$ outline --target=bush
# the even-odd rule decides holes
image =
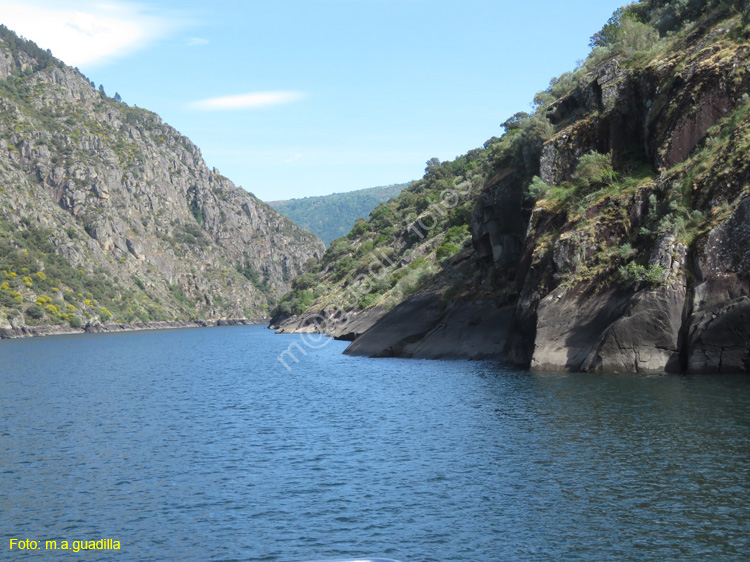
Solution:
[[[657,30],[648,25],[631,18],[624,18],[620,26],[614,48],[627,56],[631,56],[637,52],[644,51],[650,48],[659,41],[659,34]]]
[[[465,205],[460,205],[455,208],[450,210],[449,215],[449,221],[451,225],[457,226],[468,225],[471,223],[472,213],[471,209],[466,207]]]
[[[78,317],[74,317],[69,320],[70,327],[78,328],[82,327],[82,321]]]
[[[372,293],[368,293],[361,298],[359,302],[359,307],[363,309],[367,308],[375,304],[378,298],[378,295]]]
[[[634,262],[632,262],[627,265],[619,268],[619,272],[623,280],[630,285],[640,282],[645,282],[654,286],[662,284],[664,281],[665,268],[660,265],[653,265],[646,266],[640,265]]]
[[[625,260],[629,260],[635,256],[637,252],[629,242],[620,247],[620,257]]]
[[[461,226],[455,226],[447,230],[445,236],[445,242],[460,245],[466,240],[469,235],[468,225],[463,225]]]
[[[316,274],[310,273],[305,273],[295,279],[292,283],[292,288],[300,290],[311,289],[317,286],[320,282],[320,276]]]
[[[443,259],[451,256],[457,253],[460,249],[460,247],[456,245],[446,241],[436,250],[436,255],[437,259]]]
[[[591,151],[580,158],[575,172],[573,177],[580,186],[585,188],[594,187],[601,187],[612,184],[617,181],[617,174],[614,170],[612,164],[612,153],[602,154],[595,151]]]
[[[26,314],[31,318],[36,320],[40,319],[44,317],[44,310],[38,305],[34,304],[26,310]]]
[[[15,300],[11,291],[0,290],[0,306],[11,307],[15,304]]]
[[[531,199],[535,202],[546,198],[550,191],[551,187],[537,176],[534,176],[528,188],[528,194]]]
[[[292,307],[291,303],[287,301],[288,302],[283,302],[278,305],[273,313],[274,316],[287,316],[292,314]]]
[[[364,219],[360,218],[355,223],[350,232],[348,233],[347,238],[351,240],[356,238],[360,236],[365,233],[368,229],[368,224]]]

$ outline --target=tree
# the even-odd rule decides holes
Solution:
[[[441,163],[439,159],[435,157],[434,157],[429,160],[426,163],[425,173],[428,173],[433,172],[440,167]]]
[[[604,47],[613,45],[616,40],[624,11],[622,7],[616,10],[601,30],[593,35],[590,39],[589,45],[592,49],[599,46]]]
[[[102,96],[106,96],[105,90],[104,89],[103,84],[100,84],[99,89],[99,91]]]
[[[506,133],[511,132],[509,131],[520,129],[524,121],[526,121],[531,116],[525,112],[518,112],[504,122],[500,126],[504,129]]]
[[[113,99],[114,99],[115,102],[121,103],[122,101],[122,99],[119,93],[117,92],[116,92]]]

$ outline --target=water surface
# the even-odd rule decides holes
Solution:
[[[225,561],[288,561],[355,556],[391,557],[406,562],[580,560],[750,560],[750,378],[741,376],[677,376],[538,374],[509,370],[493,363],[352,358],[340,354],[346,344],[338,342],[307,352],[289,373],[276,359],[298,336],[277,336],[258,326],[0,341],[0,560]],[[43,540],[95,540],[109,538],[121,541],[121,551],[81,552],[44,551]],[[35,552],[8,551],[10,538],[42,540]]]

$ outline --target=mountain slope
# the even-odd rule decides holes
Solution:
[[[750,41],[750,5],[746,1],[712,0],[705,2],[647,0],[620,9],[592,40],[593,51],[581,67],[556,79],[534,98],[534,114],[519,113],[504,124],[505,135],[487,143],[475,168],[467,172],[465,162],[470,153],[455,162],[429,166],[425,178],[413,186],[429,187],[425,192],[405,190],[397,202],[375,210],[367,222],[357,224],[343,244],[332,244],[317,269],[297,279],[277,310],[274,322],[284,332],[324,332],[353,341],[346,353],[366,355],[496,357],[533,370],[656,372],[726,372],[750,370],[750,238],[747,227],[750,210]],[[438,194],[456,191],[472,219],[454,225],[452,200]],[[374,255],[390,257],[381,267],[368,265]],[[471,239],[463,244],[456,227]]]
[[[107,320],[127,323],[136,321],[245,319],[264,317],[270,305],[288,290],[291,279],[304,271],[307,260],[315,261],[325,251],[322,242],[218,173],[207,168],[197,147],[151,112],[115,101],[98,92],[85,77],[6,29],[0,28],[0,295],[0,326],[11,334],[36,325],[92,326]]]
[[[330,244],[333,240],[347,234],[357,219],[368,216],[378,204],[398,195],[409,184],[396,184],[387,186],[376,187],[342,193],[336,193],[324,196],[310,197],[280,201],[272,201],[267,203],[299,225],[320,237],[326,245]]]

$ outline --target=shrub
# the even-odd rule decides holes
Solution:
[[[535,202],[546,198],[550,191],[551,187],[537,176],[534,176],[528,188],[528,194],[531,199]]]
[[[460,226],[455,226],[447,230],[445,236],[445,242],[460,245],[466,240],[469,235],[468,225],[462,225]]]
[[[452,243],[445,241],[436,251],[436,257],[439,259],[443,259],[451,256],[457,253],[460,249],[460,247]]]
[[[602,187],[606,185],[610,185],[617,181],[617,174],[614,170],[612,164],[612,153],[602,154],[595,151],[591,151],[580,158],[575,172],[573,177],[579,185],[586,188],[591,187]]]
[[[619,268],[620,275],[625,282],[630,285],[639,282],[645,282],[654,286],[662,284],[664,281],[665,268],[660,265],[652,265],[646,266],[640,265],[635,262],[632,262]]]
[[[364,309],[374,305],[378,298],[378,295],[372,293],[368,293],[361,298],[359,302],[359,307]]]
[[[351,256],[346,256],[337,261],[336,265],[334,267],[334,273],[337,278],[341,278],[347,275],[353,268],[355,262]]]
[[[320,276],[316,274],[310,273],[305,273],[295,279],[292,283],[292,288],[302,290],[309,289],[313,288],[319,284],[320,280]]]
[[[43,318],[44,312],[42,308],[38,305],[34,304],[26,310],[26,314],[31,318],[37,320]]]
[[[621,23],[615,44],[615,49],[623,53],[627,56],[631,56],[638,52],[647,50],[659,41],[659,34],[657,30],[646,24],[640,22],[632,18],[624,18]]]
[[[9,307],[13,306],[15,304],[13,296],[11,292],[4,290],[0,290],[0,306]]]
[[[78,328],[82,327],[82,321],[78,317],[74,317],[69,320],[70,327]]]
[[[283,302],[279,304],[274,312],[274,315],[280,315],[287,316],[292,314],[292,306],[290,302]]]
[[[364,219],[360,218],[355,223],[355,224],[347,236],[350,240],[358,237],[365,233],[368,229],[367,223]]]
[[[635,256],[637,252],[630,243],[625,243],[620,249],[620,257],[625,260],[629,260]]]
[[[464,205],[460,205],[455,208],[450,210],[449,214],[449,218],[450,224],[455,226],[470,225],[472,216],[472,211]]]

